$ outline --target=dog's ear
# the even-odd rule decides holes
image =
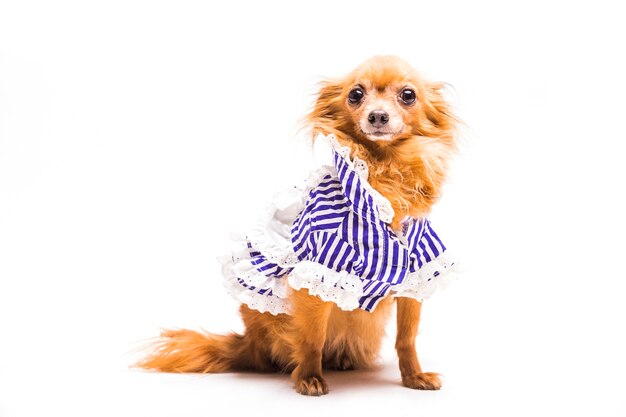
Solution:
[[[343,122],[342,118],[343,112],[341,108],[343,103],[343,83],[338,80],[326,80],[321,83],[313,108],[306,117],[305,123],[310,127],[314,138],[317,133],[322,133],[327,134],[336,133],[338,129]]]
[[[446,129],[451,120],[451,112],[449,104],[443,99],[443,91],[446,85],[442,83],[426,83],[426,101],[425,105],[426,115],[429,121],[436,127]]]
[[[446,84],[442,83],[426,83],[424,91],[425,96],[422,102],[424,113],[424,120],[422,120],[422,126],[425,136],[447,140],[453,146],[453,141],[458,122],[452,111],[450,104],[444,99],[443,94]]]

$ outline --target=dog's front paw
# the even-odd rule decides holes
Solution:
[[[438,390],[441,388],[442,384],[438,374],[430,372],[420,373],[412,375],[404,376],[402,377],[402,381],[403,385],[407,387],[412,389],[429,390]]]
[[[296,380],[296,391],[302,395],[317,396],[325,395],[329,392],[328,385],[324,378],[320,376],[310,376]]]

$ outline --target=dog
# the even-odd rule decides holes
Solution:
[[[406,61],[394,56],[375,56],[365,61],[345,77],[323,82],[306,122],[314,134],[327,138],[333,151],[335,166],[328,166],[314,177],[293,204],[275,206],[268,219],[281,221],[283,237],[292,246],[287,254],[272,253],[273,246],[254,238],[244,241],[243,251],[225,261],[225,273],[232,291],[241,300],[240,313],[245,325],[245,334],[218,335],[188,330],[165,330],[152,346],[151,352],[136,364],[141,368],[165,372],[196,372],[211,373],[235,371],[290,372],[297,393],[319,397],[330,392],[323,374],[324,369],[346,370],[372,367],[378,355],[385,328],[395,302],[397,313],[396,345],[402,384],[411,389],[438,390],[442,386],[439,374],[422,371],[415,347],[422,302],[455,264],[445,257],[447,251],[425,217],[440,197],[451,157],[455,152],[458,121],[443,96],[444,84],[426,81]]]

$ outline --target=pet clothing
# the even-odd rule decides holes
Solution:
[[[274,314],[290,312],[288,294],[291,289],[306,289],[323,300],[333,302],[343,310],[361,309],[372,312],[383,297],[411,297],[421,301],[427,297],[450,276],[454,262],[427,218],[406,218],[402,223],[402,232],[396,235],[389,226],[394,214],[390,202],[368,183],[368,168],[366,163],[350,156],[350,148],[341,146],[333,135],[325,137],[332,149],[333,165],[323,167],[312,173],[304,187],[293,187],[276,195],[256,228],[247,236],[238,240],[238,249],[222,259],[225,286],[236,299],[253,309]]]

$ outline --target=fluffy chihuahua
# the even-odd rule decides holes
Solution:
[[[276,225],[273,239],[246,238],[240,251],[227,258],[224,269],[230,291],[241,301],[240,311],[245,327],[245,334],[218,335],[187,330],[166,330],[152,346],[151,352],[136,365],[142,368],[166,372],[194,372],[211,373],[237,371],[290,372],[297,393],[318,396],[329,393],[322,369],[344,370],[370,367],[374,364],[380,349],[385,327],[395,303],[397,311],[397,333],[395,345],[403,385],[412,389],[437,390],[442,386],[438,374],[422,371],[415,348],[422,303],[454,265],[426,217],[440,196],[450,158],[454,154],[457,120],[442,95],[443,84],[425,81],[407,62],[393,56],[377,56],[367,60],[344,78],[323,82],[312,110],[306,119],[314,135],[326,137],[332,148],[334,164],[316,173],[292,204],[277,204],[266,219]],[[276,235],[283,245],[276,245]]]

